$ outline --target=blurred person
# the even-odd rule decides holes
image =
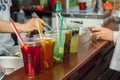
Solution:
[[[99,28],[95,27],[90,28],[91,32],[92,30],[92,35],[98,37],[99,37],[99,39],[107,40],[112,41],[115,43],[115,49],[111,60],[109,68],[117,71],[120,71],[120,30],[118,31],[114,31],[110,29],[103,27]]]
[[[2,22],[0,22],[1,25],[0,25],[0,32],[2,32],[3,30],[1,30],[1,29],[4,29],[4,25],[1,24],[5,24],[5,23],[2,23],[3,21],[1,20],[8,21],[9,22],[10,21],[10,8],[12,6],[12,3],[11,0],[2,0],[0,1],[0,19]],[[6,48],[9,48],[14,45],[14,40],[12,38],[10,33],[0,33],[1,40],[0,40],[0,54],[3,54],[4,53],[4,51]],[[9,28],[7,26],[5,27],[6,29]],[[7,24],[6,24],[7,25]]]

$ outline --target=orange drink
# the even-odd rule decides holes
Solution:
[[[51,68],[53,65],[53,59],[54,49],[55,39],[47,37],[43,37],[42,40],[43,54],[44,58],[43,62],[44,64],[43,68],[46,69],[47,68]]]

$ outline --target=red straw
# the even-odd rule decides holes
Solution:
[[[11,25],[13,29],[16,34],[22,45],[23,47],[24,43],[24,42],[20,34],[20,33],[15,25],[13,20],[11,18]]]

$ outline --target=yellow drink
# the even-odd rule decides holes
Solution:
[[[79,31],[79,27],[75,27],[71,30],[72,34],[70,47],[70,53],[77,53],[78,49],[78,37]]]

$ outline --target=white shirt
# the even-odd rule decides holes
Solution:
[[[119,31],[113,34],[116,34],[114,35],[115,39],[114,37],[114,42],[116,43],[114,52],[111,60],[109,68],[117,71],[120,71],[120,28]],[[116,37],[115,38],[115,36],[116,36]]]
[[[118,33],[118,31],[114,31],[113,35],[114,37],[113,36],[114,40],[113,38],[114,43],[116,43],[119,31]]]
[[[10,21],[10,8],[12,5],[12,4],[11,0],[0,0],[0,19],[8,21]],[[1,55],[1,51],[3,48],[7,48],[5,49],[9,48],[14,45],[14,42],[12,38],[10,33],[0,33],[0,53]],[[3,25],[3,27],[4,27],[4,26]],[[7,28],[7,27],[6,26],[6,28]]]

